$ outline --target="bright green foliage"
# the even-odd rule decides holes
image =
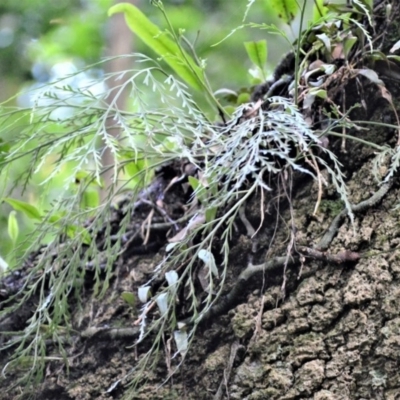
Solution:
[[[24,202],[20,200],[10,198],[6,198],[2,200],[6,202],[9,204],[16,210],[24,213],[28,218],[38,220],[42,220],[42,216],[40,212],[36,207],[31,204]]]
[[[326,3],[325,0],[314,0],[313,13],[313,17],[312,22],[314,23],[321,19],[321,18],[326,16],[328,12],[328,8],[323,5]]]
[[[136,304],[136,297],[134,293],[125,291],[121,294],[121,298],[133,309],[135,308]]]
[[[261,40],[256,42],[255,41],[251,42],[245,42],[245,47],[248,55],[251,61],[262,71],[264,71],[266,65],[267,59],[267,41],[265,40]]]
[[[4,113],[0,121],[1,134],[9,135],[9,142],[0,157],[2,172],[21,159],[28,161],[16,184],[24,187],[49,159],[52,163],[45,176],[48,181],[55,180],[65,172],[63,190],[52,203],[51,211],[47,212],[13,198],[5,198],[7,203],[33,220],[40,220],[27,252],[35,250],[48,239],[39,261],[31,269],[25,298],[38,293],[37,307],[27,325],[11,345],[20,344],[17,356],[8,367],[17,366],[21,360],[32,361],[28,379],[34,374],[41,379],[46,355],[46,340],[58,341],[54,333],[71,325],[68,302],[72,287],[78,300],[83,284],[86,267],[94,271],[94,294],[104,295],[109,287],[115,261],[121,252],[121,238],[126,232],[140,191],[153,175],[155,167],[174,161],[184,159],[201,169],[201,177],[187,177],[194,191],[192,206],[197,213],[187,216],[187,225],[171,239],[166,251],[166,257],[156,269],[169,283],[151,294],[149,283],[138,289],[137,298],[144,303],[140,340],[150,336],[154,341],[148,353],[141,358],[133,378],[141,379],[140,369],[145,370],[154,352],[159,350],[166,333],[173,334],[178,352],[185,355],[201,318],[217,303],[224,290],[229,263],[231,239],[237,217],[250,198],[274,190],[269,181],[290,182],[293,173],[306,174],[320,182],[319,169],[311,170],[303,165],[311,160],[327,171],[346,208],[351,209],[340,164],[334,153],[321,145],[318,134],[331,134],[331,125],[323,132],[313,131],[296,104],[297,92],[294,100],[275,96],[264,99],[264,108],[246,103],[232,109],[232,115],[221,124],[215,124],[215,116],[224,114],[213,94],[196,54],[190,55],[182,48],[182,42],[189,44],[168,26],[168,33],[154,24],[137,8],[123,2],[111,8],[110,15],[122,11],[130,28],[175,71],[179,78],[169,74],[158,62],[138,53],[131,56],[136,63],[126,80],[116,88],[117,93],[129,92],[131,104],[129,110],[119,110],[110,98],[114,92],[106,89],[110,79],[114,82],[119,73],[106,75],[103,79],[104,89],[94,95],[97,82],[94,78],[84,86],[76,88],[68,84],[68,79],[79,76],[78,72],[42,88],[35,96],[34,108]],[[344,39],[332,23],[316,28],[311,26],[298,42],[307,46],[309,53],[302,54],[298,45],[296,73],[293,79],[295,87],[299,76],[307,80],[315,71],[326,76],[335,72],[333,64],[325,64],[309,72],[306,60],[317,54],[328,55],[333,46]],[[93,190],[100,184],[104,168],[101,158],[104,145],[115,155],[113,168],[123,184],[111,186],[105,202],[101,205]],[[117,234],[111,239],[112,202],[127,187],[133,188]],[[263,40],[246,45],[249,57],[259,68],[263,68],[267,57],[267,46]],[[190,305],[190,325],[177,320],[175,295],[180,287],[185,289],[185,299]],[[298,12],[297,1],[271,1],[286,23],[290,23]],[[194,271],[199,264],[205,269],[206,294],[200,303],[193,280]],[[303,107],[328,96],[325,87],[305,87]],[[155,302],[161,313],[146,325],[146,307]],[[399,165],[400,155],[386,149],[385,155],[392,157],[391,175]],[[13,241],[20,235],[13,216],[9,221],[9,234]],[[346,114],[331,123],[335,129],[349,126]],[[135,294],[125,292],[121,298],[133,308],[136,301]],[[364,69],[358,73],[379,84],[372,73]],[[100,247],[95,239],[98,232],[104,232],[105,240]],[[206,98],[214,100],[205,113],[201,110]],[[198,102],[185,83],[197,90]],[[119,129],[118,140],[110,133],[110,129]],[[49,281],[53,289],[48,293],[43,290]],[[162,2],[156,2],[163,15]],[[12,131],[20,131],[13,139]],[[269,27],[275,34],[280,30]],[[247,12],[254,2],[249,1]],[[180,265],[179,275],[174,269]],[[218,263],[214,257],[218,250]]]
[[[109,9],[110,16],[116,13],[124,12],[127,23],[130,29],[141,38],[146,45],[162,57],[179,76],[187,83],[195,89],[199,90],[203,89],[204,81],[202,77],[203,73],[202,69],[195,63],[191,56],[188,55],[177,42],[172,40],[167,32],[163,32],[154,24],[136,7],[129,3],[119,3]]]
[[[9,236],[14,244],[16,243],[19,235],[19,229],[18,222],[16,216],[16,210],[15,212],[14,210],[10,212],[8,220],[8,232]]]
[[[295,0],[270,0],[270,1],[272,8],[277,14],[285,23],[290,24],[296,16],[299,11],[298,2]]]

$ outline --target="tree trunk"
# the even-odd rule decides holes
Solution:
[[[314,216],[314,207],[318,199],[319,187],[315,179],[294,176],[290,201],[275,202],[274,195],[265,198],[255,197],[246,205],[244,220],[256,230],[261,223],[256,242],[239,227],[233,238],[225,295],[236,287],[235,297],[227,306],[221,307],[199,327],[185,360],[176,374],[166,382],[169,372],[180,360],[171,349],[171,340],[167,335],[154,369],[142,372],[143,380],[131,399],[231,399],[244,400],[268,399],[291,400],[400,399],[400,249],[399,179],[396,175],[386,186],[378,183],[387,174],[384,166],[374,174],[374,150],[357,141],[330,140],[329,148],[337,154],[343,166],[351,201],[354,206],[354,222],[342,213],[343,206],[332,184],[325,188],[318,213]],[[164,248],[135,250],[116,264],[115,279],[106,296],[99,300],[86,293],[87,302],[73,316],[75,329],[80,330],[67,347],[68,370],[62,360],[49,359],[43,384],[33,389],[38,399],[121,399],[127,392],[124,379],[151,344],[146,340],[135,347],[131,347],[137,337],[136,312],[121,299],[121,292],[133,292],[151,276],[153,270],[166,253]],[[353,78],[346,81],[343,91],[347,109],[356,102],[363,104],[351,113],[351,120],[372,121],[398,124],[393,108],[376,85],[370,82],[360,87]],[[395,3],[390,25],[384,15],[384,2],[377,2],[376,40],[382,42],[381,51],[386,54],[400,35],[398,26],[399,6]],[[395,129],[371,125],[368,130],[356,130],[346,133],[379,145],[398,146],[398,133]],[[1,381],[0,399],[17,398],[22,389],[17,386],[6,392],[22,371],[6,369]],[[1,331],[18,331],[28,316],[22,310],[20,314],[0,321]],[[400,97],[398,84],[386,69],[381,76],[390,91],[395,107]],[[260,270],[244,279],[242,273],[247,270],[255,246],[262,250],[263,258],[256,260]],[[9,296],[11,283],[15,283],[19,276],[17,272],[0,283],[0,299]],[[0,368],[5,368],[13,350],[6,350],[0,362]],[[333,234],[333,240],[322,247],[321,239],[326,240],[326,232]],[[288,257],[281,263],[276,257]]]

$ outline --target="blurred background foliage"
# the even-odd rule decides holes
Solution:
[[[107,18],[107,11],[115,2],[111,0],[3,0],[0,5],[0,103],[12,98],[10,105],[29,107],[33,104],[29,94],[17,94],[39,85],[53,81],[109,56],[137,52],[154,56],[149,48],[134,38],[129,29],[123,29],[123,19]],[[251,4],[246,22],[266,23],[280,25],[276,15],[272,12],[268,0],[240,0],[236,1],[216,0],[164,0],[164,5],[174,29],[185,29],[185,35],[193,45],[199,58],[205,61],[207,75],[214,91],[223,88],[235,90],[253,85],[249,70],[251,63],[246,54],[244,42],[268,39],[268,64],[265,70],[270,73],[283,54],[289,50],[289,42],[279,36],[268,35],[265,30],[247,28],[241,29],[218,45],[214,46],[230,33],[232,29],[242,24],[247,5]],[[64,177],[62,171],[57,178],[45,186],[41,185],[52,166],[50,159],[33,178],[29,187],[17,187],[16,178],[25,167],[23,158],[1,177],[2,197],[7,196],[12,188],[12,197],[32,204],[42,210],[50,207],[51,201],[62,189]],[[0,206],[0,256],[7,258],[14,246],[7,232],[7,221],[12,208],[3,202]],[[148,0],[130,0],[136,5],[155,23],[161,27],[165,27],[165,21],[157,8],[152,6]],[[17,244],[21,244],[33,229],[35,223],[19,213],[18,217],[20,233]],[[99,78],[110,68],[105,65],[93,69],[69,84],[78,88],[81,80],[95,76]],[[19,134],[14,129],[0,136],[0,150],[7,147],[7,140]],[[293,23],[291,28],[283,27],[291,42],[296,35],[296,27]],[[127,62],[122,67],[117,64],[110,67],[112,71],[130,68],[131,59],[127,58]],[[29,124],[28,118],[24,123]]]

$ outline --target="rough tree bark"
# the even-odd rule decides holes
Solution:
[[[279,212],[281,221],[289,221],[293,216],[296,252],[284,270],[281,263],[264,268],[240,282],[240,292],[231,305],[219,310],[202,325],[181,369],[171,380],[160,386],[166,378],[171,355],[166,350],[154,371],[146,373],[146,381],[131,399],[283,399],[288,400],[381,399],[394,400],[400,398],[400,213],[397,208],[400,196],[399,179],[396,175],[386,188],[373,197],[381,189],[371,173],[374,151],[356,142],[348,141],[344,151],[340,140],[328,143],[343,164],[352,203],[363,205],[354,209],[355,219],[353,225],[346,216],[337,219],[332,242],[322,248],[315,247],[343,208],[331,185],[325,190],[318,217],[312,215],[318,192],[318,183],[306,177],[294,182],[291,207],[282,203],[280,210],[268,207],[268,198],[262,208],[258,197],[247,203],[245,212],[248,222],[257,228],[261,219],[260,211],[265,213],[264,223],[256,238],[258,247],[265,250],[263,263],[283,254],[288,245],[287,228],[284,223],[274,228],[275,214]],[[121,291],[133,291],[150,276],[153,268],[163,258],[164,248],[133,252],[116,264],[114,284],[103,300],[92,299],[88,290],[85,308],[75,316],[76,328],[80,332],[68,350],[69,374],[61,362],[49,361],[43,384],[35,390],[38,399],[114,399],[123,397],[123,384],[108,392],[109,388],[133,367],[141,350],[130,347],[138,333],[134,325],[135,315],[120,298]],[[345,88],[347,101],[351,104],[363,100],[364,107],[355,110],[351,119],[396,123],[392,106],[378,94],[375,85],[366,85],[364,94],[359,92],[353,80],[349,80]],[[233,239],[227,292],[238,283],[247,267],[254,243],[242,229]],[[396,146],[398,133],[392,129],[374,126],[369,129],[350,133],[380,145]],[[386,54],[400,36],[398,3],[394,7],[395,16],[389,26],[375,28],[383,43],[382,50]],[[0,399],[18,398],[18,387],[5,393],[18,374],[18,370],[0,378]],[[397,81],[382,77],[391,93],[395,107],[399,110],[400,89]],[[29,316],[29,312],[11,321],[0,321],[3,330],[12,330]],[[11,277],[2,281],[0,296],[6,297]],[[10,352],[4,352],[0,362],[1,370],[7,362]],[[302,246],[316,250],[314,256],[301,251]],[[273,234],[278,245],[268,248]],[[386,25],[383,16],[377,22]]]

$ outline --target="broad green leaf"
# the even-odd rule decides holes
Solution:
[[[140,153],[137,160],[135,162],[135,155],[130,155],[126,157],[122,157],[122,161],[129,161],[124,163],[124,170],[130,178],[130,181],[134,186],[139,185],[145,185],[148,181],[152,179],[153,173],[148,159],[139,158],[144,156]]]
[[[400,56],[392,55],[391,55],[386,58],[390,59],[395,61],[399,63],[400,63]]]
[[[166,152],[172,152],[177,151],[182,148],[182,144],[180,140],[178,138],[172,137],[166,137],[161,144],[158,145],[154,147],[155,150],[161,152],[159,153],[164,154]]]
[[[212,208],[208,208],[205,212],[206,222],[209,222],[214,221],[217,214],[218,208],[216,207],[210,207]]]
[[[134,308],[136,304],[136,299],[135,295],[131,292],[124,291],[121,295],[121,297],[130,307]]]
[[[277,13],[278,17],[284,21],[285,23],[289,24],[292,22],[296,15],[299,9],[298,10],[297,1],[295,0],[270,0],[271,5],[273,10]]]
[[[317,97],[318,97],[322,99],[327,99],[328,95],[327,96],[327,91],[323,89],[315,89],[317,90],[313,89],[315,90],[311,90],[313,94]]]
[[[344,39],[344,47],[343,47],[345,58],[347,59],[351,50],[356,42],[358,41],[357,37],[354,36],[350,36]]]
[[[227,115],[234,115],[232,114],[236,111],[236,107],[229,105],[224,107],[224,110]]]
[[[250,94],[248,93],[242,93],[238,95],[236,103],[238,105],[244,104],[250,102],[251,98]]]
[[[6,198],[2,200],[6,202],[9,204],[17,211],[23,212],[28,218],[33,219],[41,220],[42,216],[38,209],[34,206],[25,202],[18,200],[10,198]]]
[[[65,215],[65,213],[56,213],[52,215],[51,215],[48,220],[51,223],[56,223],[60,221]]]
[[[93,179],[92,174],[86,171],[82,170],[79,170],[75,175],[75,183],[85,182],[88,181],[91,186],[94,186],[102,188],[103,187],[103,183],[101,180],[99,181]]]
[[[82,208],[92,209],[98,207],[100,203],[100,199],[98,190],[89,188],[84,192],[81,207],[82,205]]]
[[[324,4],[325,0],[316,0],[314,1],[313,12],[313,17],[312,21],[315,23],[317,21],[321,18],[325,16],[328,12],[328,8],[324,6]]]
[[[202,90],[204,80],[202,70],[187,53],[164,32],[159,29],[157,25],[153,24],[139,9],[130,3],[118,3],[109,9],[108,15],[111,16],[117,13],[124,13],[126,22],[129,27],[145,44],[162,57],[170,66],[184,81],[197,90]]]
[[[91,237],[87,229],[80,227],[76,225],[67,225],[66,228],[66,232],[68,236],[68,237],[73,238],[77,236],[78,235],[80,235],[82,239],[82,243],[87,244],[85,245],[90,245],[91,241]]]
[[[19,234],[19,229],[18,222],[16,216],[16,211],[14,210],[12,210],[9,215],[8,222],[8,234],[14,244],[15,244],[18,238]]]
[[[11,145],[0,138],[0,162],[2,162],[6,156],[7,156],[9,151],[11,147]]]
[[[264,69],[267,59],[267,41],[265,40],[259,40],[261,41],[245,42],[244,44],[248,55],[253,64],[257,66],[262,70]]]
[[[198,179],[191,176],[188,176],[188,180],[195,193],[196,196],[200,202],[205,203],[207,200],[207,190],[201,183]]]

